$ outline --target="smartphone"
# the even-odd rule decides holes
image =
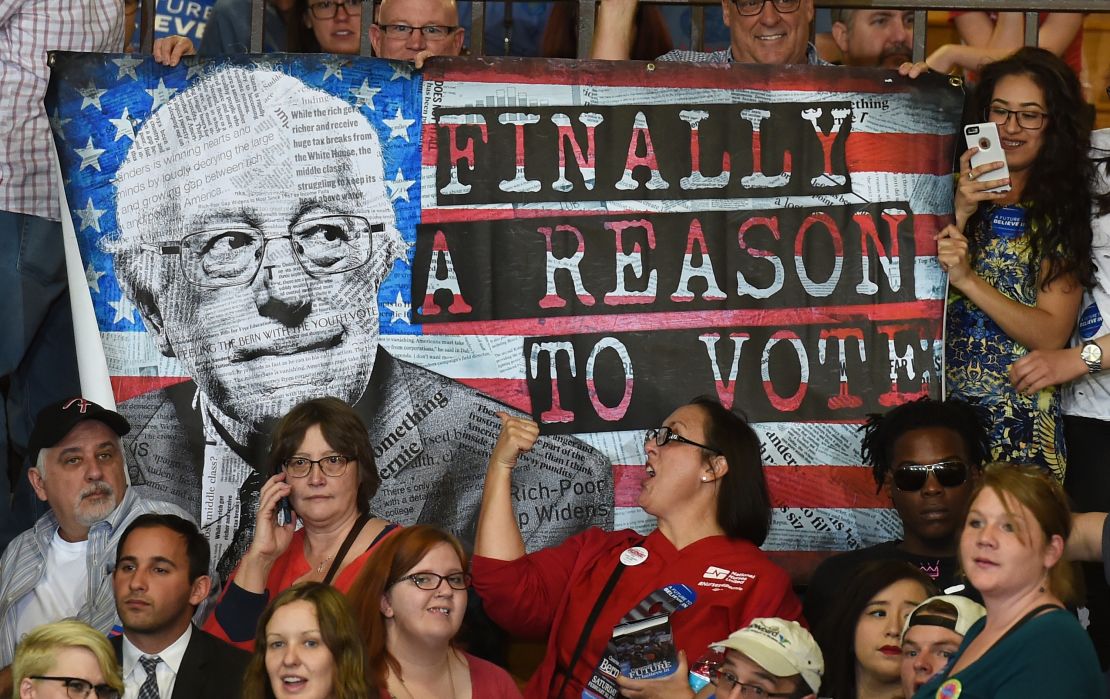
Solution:
[[[275,513],[276,517],[276,522],[279,527],[293,522],[293,511],[288,497],[284,497],[279,500]],[[274,474],[282,472],[280,465]]]
[[[1010,175],[1005,154],[1000,143],[997,125],[991,122],[971,124],[964,127],[965,138],[968,148],[977,147],[978,151],[973,154],[970,161],[973,168],[985,164],[995,162],[1001,162],[1003,167],[980,176],[988,181],[1008,179]],[[1007,192],[1011,190],[1011,184],[1004,184],[984,191],[990,192]]]

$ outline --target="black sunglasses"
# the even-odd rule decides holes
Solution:
[[[907,492],[915,492],[924,487],[930,472],[932,472],[940,485],[947,488],[959,486],[965,483],[968,477],[968,469],[966,464],[958,460],[948,460],[932,464],[904,464],[894,469],[892,474],[894,485],[900,490]]]

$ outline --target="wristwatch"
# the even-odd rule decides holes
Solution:
[[[1102,371],[1102,359],[1103,355],[1102,348],[1096,343],[1092,341],[1086,341],[1081,350],[1080,357],[1087,366],[1089,373],[1096,373]]]

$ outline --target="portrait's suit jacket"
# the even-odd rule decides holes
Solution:
[[[172,696],[167,699],[239,699],[242,680],[251,654],[226,643],[194,626],[191,637],[175,680]],[[110,639],[121,666],[123,661],[122,635]]]

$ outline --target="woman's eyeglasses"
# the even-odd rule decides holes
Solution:
[[[295,478],[300,478],[308,476],[313,466],[318,465],[325,476],[332,477],[338,477],[344,474],[349,463],[356,460],[354,456],[338,455],[330,455],[317,460],[313,460],[302,457],[293,457],[285,460],[282,464],[283,468],[288,475]]]
[[[466,573],[454,573],[446,575],[441,575],[429,572],[427,573],[418,573],[403,577],[391,584],[395,585],[405,580],[411,581],[418,589],[429,591],[438,589],[444,580],[452,590],[464,590],[471,586],[471,575]]]
[[[986,119],[1000,126],[1007,123],[1012,115],[1015,119],[1020,128],[1027,130],[1038,130],[1042,128],[1048,115],[1044,112],[1033,110],[1010,110],[997,105],[993,105],[987,109]]]
[[[108,684],[94,685],[90,682],[81,678],[54,676],[29,676],[29,679],[62,682],[65,686],[69,699],[87,699],[93,691],[98,699],[120,699],[120,692]]]
[[[932,472],[940,485],[947,488],[959,486],[966,482],[968,475],[968,467],[960,460],[948,460],[932,464],[904,464],[895,468],[892,473],[894,485],[900,490],[906,492],[915,492],[924,487],[930,472]]]
[[[670,427],[653,428],[646,430],[644,438],[645,442],[654,441],[657,446],[662,447],[670,442],[674,441],[695,446],[712,452],[719,455],[723,453],[719,449],[699,443],[676,434]]]

